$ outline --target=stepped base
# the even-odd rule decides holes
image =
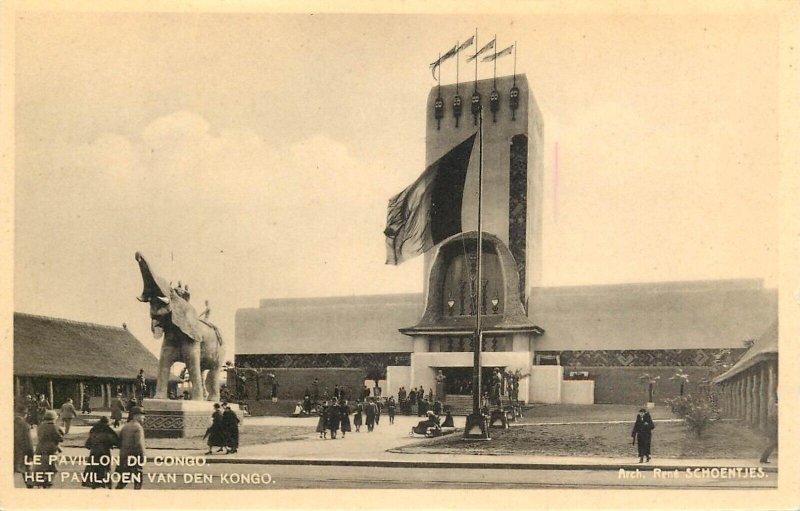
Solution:
[[[144,424],[146,438],[173,438],[202,437],[211,423],[211,416],[214,410],[212,401],[155,399],[144,399],[144,406],[145,413]],[[237,404],[230,404],[231,408],[239,416],[240,421],[244,418]]]

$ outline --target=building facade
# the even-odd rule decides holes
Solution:
[[[486,377],[495,368],[520,374],[519,396],[522,401],[552,403],[642,403],[646,397],[637,379],[644,372],[663,376],[656,394],[660,400],[677,394],[678,382],[672,390],[668,378],[680,367],[696,382],[711,375],[714,358],[721,349],[744,353],[743,341],[757,337],[777,315],[777,292],[757,280],[655,283],[542,288],[542,247],[543,119],[524,75],[432,88],[427,101],[426,165],[431,165],[478,130],[479,119],[471,105],[481,102],[484,116],[481,133],[468,165],[461,215],[462,232],[442,241],[424,254],[423,294],[262,301],[259,308],[239,309],[236,318],[236,365],[255,367],[371,367],[384,381],[385,390],[394,395],[400,387],[434,389],[441,373],[447,399],[470,395],[476,313],[479,309],[483,318],[482,363]],[[481,298],[477,299],[477,226],[479,166],[482,170]]]

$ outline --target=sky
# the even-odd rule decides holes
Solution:
[[[151,350],[158,348],[150,333],[147,306],[136,301],[142,282],[133,254],[140,250],[166,279],[188,283],[196,306],[209,299],[214,320],[232,347],[235,312],[269,298],[422,292],[422,257],[397,266],[386,266],[383,233],[387,201],[425,170],[425,100],[434,83],[427,64],[478,29],[480,45],[497,34],[499,48],[517,42],[517,71],[526,74],[544,121],[543,286],[760,277],[771,288],[778,284],[778,40],[776,19],[754,15],[482,15],[21,13],[16,24],[14,309],[18,311],[113,325],[125,323]],[[456,80],[453,61],[442,68],[443,84]],[[498,74],[511,74],[513,57],[498,61]],[[479,78],[491,77],[491,65],[481,64]],[[462,59],[462,80],[471,78]],[[555,145],[558,149],[558,178],[555,174]]]

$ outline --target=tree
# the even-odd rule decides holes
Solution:
[[[660,376],[655,376],[648,373],[644,373],[639,376],[639,382],[648,385],[648,402],[653,402],[653,393],[654,387],[657,382],[660,378]]]
[[[680,388],[679,395],[682,396],[684,395],[685,384],[689,382],[689,375],[684,372],[682,368],[679,368],[672,377],[668,378],[671,380],[678,380],[680,384]]]

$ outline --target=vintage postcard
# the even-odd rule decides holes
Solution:
[[[782,2],[736,4],[562,3],[459,4],[183,3],[58,4],[13,2],[3,5],[3,222],[4,240],[3,351],[7,381],[1,400],[10,433],[3,449],[2,508],[62,507],[455,508],[503,507],[796,509],[798,495],[792,432],[798,388],[792,365],[800,306],[796,194],[798,185],[798,8]]]

